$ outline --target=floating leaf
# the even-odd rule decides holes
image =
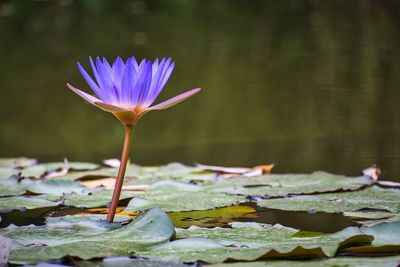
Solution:
[[[107,214],[78,214],[74,215],[68,215],[57,217],[47,217],[46,219],[46,223],[54,223],[62,221],[72,222],[72,223],[87,219],[97,221],[106,220]],[[120,215],[116,214],[114,218],[114,222],[125,222],[130,220],[133,218],[130,216]]]
[[[0,266],[7,266],[9,256],[11,249],[11,245],[12,241],[9,239],[2,236],[0,236]]]
[[[68,161],[64,162],[55,162],[39,164],[46,167],[47,171],[53,171],[59,169],[66,168],[72,170],[78,171],[91,170],[99,169],[100,165],[94,163],[84,162],[71,162]]]
[[[185,264],[181,262],[177,261],[164,261],[160,260],[144,259],[124,257],[111,257],[103,259],[102,261],[77,261],[78,266],[83,267],[189,267],[191,266],[194,267],[198,265],[193,265]]]
[[[4,179],[6,179],[14,175],[17,175],[20,171],[20,170],[12,168],[6,167],[0,167],[0,181]]]
[[[88,193],[88,188],[78,183],[72,181],[66,180],[49,180],[47,181],[39,181],[34,183],[27,187],[27,190],[33,193],[39,194],[43,194],[56,195],[61,196],[65,194],[69,194],[73,193],[80,194]]]
[[[215,191],[220,191],[237,194],[268,197],[275,196],[284,196],[296,194],[309,194],[342,190],[355,190],[373,183],[372,179],[368,177],[357,177],[353,178],[340,175],[335,175],[324,172],[315,172],[311,174],[273,174],[264,176],[250,177],[239,177],[226,180],[221,180],[212,185],[211,188]]]
[[[47,207],[51,207],[59,205],[59,202],[50,201],[46,199],[47,197],[38,196],[32,197],[34,196],[14,196],[12,197],[4,197],[0,198],[0,211],[8,211],[18,209],[31,209]]]
[[[375,266],[384,267],[397,267],[400,263],[400,256],[389,256],[385,257],[341,257],[325,259],[317,259],[309,260],[311,259],[301,260],[274,260],[264,261],[248,262],[230,263],[226,263],[210,265],[210,267],[285,267],[289,266],[300,267],[318,267],[322,266],[327,267],[377,267]]]
[[[368,227],[360,227],[361,232],[374,237],[374,239],[370,245],[350,247],[343,250],[346,252],[353,253],[368,253],[391,252],[400,252],[400,221],[396,221],[394,222],[386,223],[382,223]]]
[[[19,158],[0,158],[0,167],[1,167],[22,168],[32,166],[38,163],[36,159],[21,157],[17,157]]]
[[[159,207],[166,211],[180,211],[203,210],[226,206],[246,201],[245,197],[241,196],[237,196],[214,192],[209,192],[200,186],[186,183],[170,181],[161,181],[150,186],[141,196],[133,198],[129,203],[127,207],[124,211],[144,210],[153,207]]]
[[[58,259],[68,255],[78,257],[82,259],[90,259],[96,257],[102,257],[119,255],[128,256],[132,254],[134,250],[143,249],[152,245],[164,242],[170,239],[174,232],[174,228],[168,216],[161,209],[151,209],[142,214],[129,224],[118,229],[106,231],[98,234],[92,234],[92,229],[87,229],[87,235],[81,232],[79,236],[72,236],[69,241],[55,246],[29,247],[18,248],[13,250],[10,257],[10,262],[16,264],[34,263],[45,260]],[[63,237],[68,238],[64,233],[60,232],[53,235],[53,239],[61,240]],[[39,235],[36,239],[41,240]]]
[[[87,194],[76,194],[74,193],[66,195],[64,199],[64,204],[68,206],[87,208],[101,207],[107,205],[111,202],[113,191],[109,190],[96,190]],[[120,196],[120,200],[131,198],[140,194],[140,192],[122,191]]]
[[[193,262],[199,260],[209,263],[218,263],[223,262],[229,259],[242,260],[253,260],[263,257],[315,256],[319,257],[324,256],[332,257],[340,247],[351,244],[368,243],[372,240],[372,237],[364,234],[354,227],[350,227],[337,233],[318,236],[301,238],[302,237],[292,237],[298,230],[281,226],[275,226],[252,223],[237,223],[232,225],[233,229],[215,228],[190,228],[187,230],[182,229],[177,232],[177,236],[178,240],[157,246],[145,251],[137,251],[137,255],[147,257],[162,259],[177,259],[189,262]]]
[[[17,177],[13,176],[10,177],[6,179],[0,180],[0,197],[7,196],[14,196],[22,194],[25,192],[26,185],[24,185],[20,184]]]
[[[268,208],[285,210],[306,211],[321,211],[330,213],[355,211],[363,209],[371,209],[382,210],[392,212],[400,212],[400,191],[395,189],[382,189],[377,187],[367,188],[368,189],[352,192],[332,193],[315,195],[299,196],[295,196],[288,198],[266,199],[260,199],[256,202],[259,206]]]

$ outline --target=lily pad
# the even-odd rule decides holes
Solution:
[[[256,196],[271,197],[304,194],[311,194],[325,192],[332,192],[342,190],[355,190],[367,185],[371,185],[373,183],[373,179],[365,176],[359,177],[349,177],[341,175],[335,175],[324,172],[315,172],[311,174],[275,174],[252,177],[240,177],[229,179],[220,180],[211,186],[215,191],[222,191],[234,194],[238,194]]]
[[[86,194],[78,194],[74,193],[66,195],[63,203],[68,206],[80,207],[81,208],[89,208],[100,207],[108,205],[111,201],[112,196],[113,192],[112,190],[96,190]],[[120,200],[131,198],[137,196],[141,194],[141,192],[135,192],[123,191],[120,196]]]
[[[72,181],[66,180],[49,180],[47,181],[37,181],[32,184],[28,187],[27,186],[27,190],[33,193],[40,194],[45,194],[56,195],[61,196],[65,194],[72,194],[70,193],[83,194],[88,193],[89,189],[82,185],[78,183]]]
[[[274,260],[264,261],[250,262],[230,263],[226,263],[210,265],[208,266],[213,267],[285,267],[289,266],[300,267],[318,267],[322,266],[327,267],[357,267],[361,266],[366,267],[374,267],[378,266],[383,267],[397,267],[400,262],[400,256],[388,256],[386,257],[341,257],[325,259],[303,260]]]
[[[6,179],[14,175],[17,175],[20,171],[20,170],[8,167],[0,167],[0,181],[4,179]]]
[[[37,164],[37,160],[35,159],[23,157],[19,157],[17,158],[0,158],[0,167],[22,168],[25,167],[33,166],[33,165]]]
[[[194,267],[198,265],[186,264],[182,263],[184,262],[174,261],[167,261],[147,259],[143,259],[124,257],[111,257],[103,259],[102,261],[78,261],[77,264],[81,267],[189,267],[191,266]]]
[[[46,223],[54,223],[62,221],[76,223],[80,221],[85,220],[104,221],[106,220],[107,214],[79,214],[75,215],[68,215],[57,217],[47,217],[46,219]],[[126,222],[131,220],[132,218],[131,216],[127,216],[121,215],[116,214],[114,218],[114,222]]]
[[[58,162],[44,163],[39,165],[45,166],[47,171],[52,171],[63,168],[67,168],[71,170],[79,171],[90,170],[94,170],[99,168],[101,166],[99,165],[94,163],[84,162],[71,162],[67,161],[69,162]]]
[[[229,259],[249,261],[264,257],[314,256],[321,257],[325,256],[332,257],[340,247],[355,243],[369,243],[372,239],[372,237],[361,232],[356,227],[351,227],[336,233],[310,237],[294,237],[298,230],[277,225],[275,226],[253,223],[236,223],[232,225],[232,229],[216,228],[190,228],[186,230],[179,230],[177,233],[177,240],[170,243],[162,244],[145,251],[138,251],[137,255],[153,258],[164,259],[177,259],[189,262],[200,260],[209,263],[218,263],[223,262]]]
[[[26,189],[25,191],[26,186],[19,183],[18,178],[14,176],[12,176],[6,179],[0,180],[0,197],[9,196],[14,196],[19,195],[25,193]]]
[[[360,229],[364,234],[370,235],[374,237],[374,239],[370,245],[350,247],[345,249],[344,252],[357,253],[368,253],[391,252],[400,252],[400,220],[395,222],[377,224],[370,227],[361,227]]]
[[[15,196],[11,197],[4,197],[0,198],[0,212],[8,211],[18,209],[31,209],[47,207],[51,207],[59,205],[61,203],[48,200],[45,198],[41,196]]]
[[[128,212],[138,210],[142,210],[154,207],[159,207],[166,211],[180,211],[203,210],[226,206],[246,201],[246,198],[242,196],[238,196],[215,192],[208,192],[201,186],[181,182],[169,181],[162,181],[152,185],[139,197],[135,197],[129,202],[127,207],[124,211]]]
[[[31,247],[26,247],[14,249],[11,253],[9,262],[17,264],[35,263],[45,260],[58,259],[68,255],[78,257],[82,259],[90,259],[96,257],[102,257],[119,255],[126,256],[130,255],[136,250],[143,249],[152,245],[168,241],[174,233],[174,228],[168,216],[161,209],[151,209],[142,214],[129,224],[118,229],[112,230],[97,234],[93,234],[92,230],[88,231],[86,235],[82,233],[78,239],[76,236],[68,242],[53,246]],[[66,235],[60,232],[58,237],[53,238],[61,239]],[[36,237],[40,241],[40,235]]]
[[[340,212],[348,212],[357,211],[363,209],[372,209],[393,212],[400,212],[400,190],[394,189],[382,189],[375,186],[364,190],[351,192],[333,193],[315,195],[295,196],[287,198],[265,199],[258,199],[257,204],[262,207],[285,210],[303,211],[307,211],[311,212],[320,211],[331,213]]]

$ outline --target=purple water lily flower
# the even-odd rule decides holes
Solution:
[[[90,64],[95,78],[95,82],[82,66],[78,62],[78,68],[86,81],[98,98],[88,94],[76,88],[69,84],[66,85],[76,93],[90,103],[106,111],[113,113],[120,121],[126,125],[135,125],[142,115],[153,110],[159,110],[168,108],[186,99],[199,92],[200,88],[193,89],[154,106],[150,106],[159,95],[169,78],[173,70],[175,63],[171,61],[171,58],[163,58],[160,62],[157,58],[154,62],[145,59],[138,63],[134,57],[129,58],[125,63],[119,56],[111,66],[106,59],[96,58],[96,63],[90,57]]]
[[[111,66],[106,59],[97,58],[95,63],[90,57],[90,64],[95,78],[95,82],[91,77],[78,62],[78,68],[86,81],[98,98],[84,92],[67,83],[67,85],[70,89],[90,103],[106,111],[110,112],[122,122],[125,126],[125,136],[120,165],[112,199],[106,221],[113,222],[119,199],[129,155],[131,143],[132,130],[140,118],[149,111],[165,109],[170,107],[192,96],[200,91],[200,88],[193,89],[170,99],[159,104],[151,106],[162,90],[169,78],[173,70],[175,63],[169,58],[164,58],[160,61],[157,59],[153,62],[143,59],[139,65],[134,57],[129,58],[125,63],[119,56]]]

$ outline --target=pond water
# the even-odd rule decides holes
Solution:
[[[332,233],[339,231],[350,226],[357,226],[360,224],[341,214],[332,214],[320,212],[316,213],[310,213],[302,211],[286,211],[263,208],[259,207],[254,203],[249,202],[244,204],[208,210],[180,212],[172,212],[168,213],[175,227],[180,228],[189,228],[190,226],[207,227],[230,227],[229,222],[240,221],[247,222],[249,221],[270,224],[281,224],[285,226],[313,232]],[[97,214],[107,214],[109,208],[82,209],[71,207],[59,207],[57,208],[44,208],[22,211],[15,210],[8,212],[0,213],[2,219],[0,222],[0,228],[8,227],[11,224],[21,226],[33,224],[38,225],[44,225],[47,217],[60,217],[68,215]],[[137,213],[128,214],[132,218],[136,218]],[[120,206],[119,212],[126,206]],[[120,203],[127,204],[127,200]]]
[[[400,114],[398,110],[400,74],[399,48],[400,44],[400,1],[252,1],[236,0],[206,1],[159,0],[151,1],[110,1],[102,0],[12,1],[0,1],[0,97],[3,101],[0,107],[0,156],[31,156],[43,161],[69,160],[96,161],[119,156],[124,130],[112,116],[86,104],[66,88],[65,83],[69,82],[83,89],[88,89],[76,67],[76,61],[88,67],[88,56],[125,57],[150,58],[170,56],[176,61],[175,71],[160,98],[164,99],[194,87],[201,87],[205,90],[193,99],[172,109],[147,115],[138,125],[134,138],[133,161],[140,164],[159,164],[175,161],[186,163],[200,162],[209,164],[235,166],[240,165],[252,166],[264,163],[276,163],[276,172],[309,172],[317,169],[357,176],[364,167],[376,163],[382,168],[384,179],[400,181]]]

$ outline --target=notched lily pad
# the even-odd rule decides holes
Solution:
[[[37,164],[37,160],[35,159],[23,157],[20,157],[16,158],[0,158],[0,167],[20,168],[22,168],[32,166]]]
[[[375,186],[368,189],[351,192],[331,193],[315,195],[295,196],[288,198],[264,199],[258,199],[257,202],[258,206],[274,209],[302,211],[307,211],[312,212],[319,211],[331,213],[340,212],[349,212],[358,211],[364,209],[373,209],[381,211],[396,212],[400,212],[400,191],[396,189],[382,189]]]
[[[0,212],[9,211],[19,209],[31,209],[57,206],[61,203],[59,202],[51,201],[46,199],[47,196],[14,196],[12,197],[4,197],[0,198]]]
[[[156,208],[146,211],[129,224],[118,229],[106,231],[102,233],[94,234],[92,229],[80,233],[79,238],[68,239],[64,233],[60,232],[53,234],[52,238],[59,240],[64,239],[65,243],[52,246],[34,247],[25,247],[12,250],[9,262],[17,264],[35,263],[45,260],[58,259],[68,255],[85,259],[90,259],[96,257],[103,257],[119,255],[124,256],[129,256],[136,250],[142,249],[160,243],[168,241],[174,233],[174,228],[168,216],[161,210]]]
[[[108,205],[111,201],[112,196],[113,192],[112,190],[95,190],[86,194],[79,194],[73,193],[65,195],[64,199],[63,204],[67,206],[71,206],[83,208],[91,208],[100,207]],[[123,191],[120,196],[120,201],[125,199],[134,197],[141,194],[141,192],[137,192]]]
[[[360,227],[361,232],[374,237],[374,239],[370,245],[349,247],[343,250],[346,252],[355,253],[367,253],[396,252],[400,252],[400,220],[395,222],[377,224],[370,227]]]
[[[72,194],[70,193],[83,194],[88,193],[89,189],[82,185],[78,183],[72,181],[66,180],[50,180],[46,181],[40,181],[34,182],[34,183],[27,187],[27,190],[32,193],[41,194],[45,194],[61,196],[65,194]]]
[[[123,211],[129,212],[130,211],[142,210],[154,207],[159,207],[166,211],[180,211],[203,210],[227,206],[246,201],[246,198],[242,196],[238,196],[215,192],[208,192],[203,187],[182,182],[168,181],[161,181],[150,186],[141,196],[133,198],[128,204],[127,208]]]
[[[341,190],[356,190],[366,185],[370,185],[374,182],[372,178],[364,176],[360,177],[349,177],[341,175],[335,175],[321,171],[310,174],[275,174],[252,177],[243,177],[245,176],[224,180],[220,180],[211,186],[212,190],[244,195],[268,197],[274,197],[292,195],[312,194],[316,193],[340,191]]]
[[[210,267],[285,267],[289,266],[300,267],[318,267],[322,266],[327,267],[361,267],[359,266],[368,267],[374,267],[378,266],[383,267],[397,267],[400,263],[400,256],[388,256],[386,257],[341,257],[325,259],[320,259],[292,260],[273,260],[250,262],[226,263],[210,265]]]
[[[254,223],[233,223],[232,229],[218,228],[200,228],[196,227],[177,231],[177,240],[167,244],[163,244],[146,251],[138,251],[137,255],[154,258],[167,259],[178,259],[189,262],[200,260],[209,263],[218,263],[223,262],[229,259],[240,260],[255,260],[261,257],[284,257],[303,256],[332,257],[340,247],[351,244],[368,243],[374,238],[361,232],[356,227],[351,227],[336,233],[310,237],[311,236],[303,237],[294,236],[298,230],[277,225],[273,226],[269,225]]]

